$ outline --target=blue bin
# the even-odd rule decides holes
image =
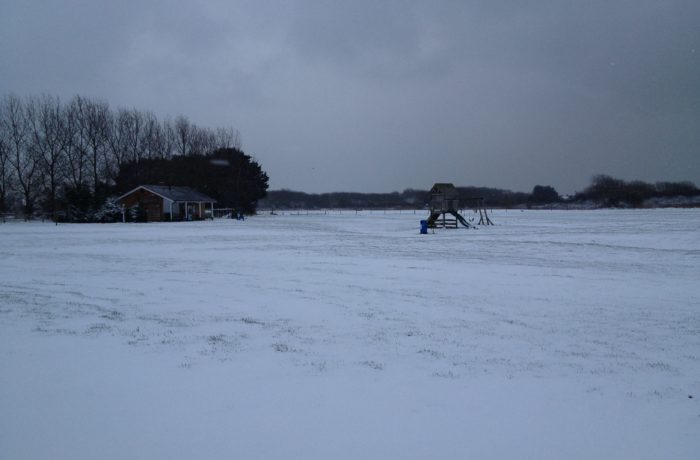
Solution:
[[[420,223],[420,234],[427,234],[428,232],[428,224],[427,220],[421,220]]]

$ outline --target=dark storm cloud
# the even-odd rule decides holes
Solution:
[[[134,105],[163,115],[184,113],[200,124],[237,126],[242,132],[245,146],[270,172],[273,186],[315,191],[344,189],[385,191],[410,187],[426,187],[438,179],[464,184],[489,185],[526,190],[537,183],[550,184],[566,192],[583,187],[594,173],[649,180],[700,180],[700,5],[696,2],[643,0],[603,2],[544,1],[532,2],[309,1],[287,2],[123,2],[118,4],[72,1],[3,3],[0,24],[0,90],[27,94],[45,91],[67,97],[76,93],[100,97],[115,105]]]

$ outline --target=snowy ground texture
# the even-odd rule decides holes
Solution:
[[[0,459],[402,458],[698,459],[700,454],[700,210],[494,211],[496,227],[417,234],[422,213],[360,213],[260,216],[248,220],[161,224],[58,225],[20,222],[0,224]]]

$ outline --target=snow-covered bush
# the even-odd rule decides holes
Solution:
[[[122,217],[122,208],[118,201],[117,197],[108,197],[102,205],[102,206],[92,213],[90,220],[98,222],[114,222],[121,221]]]

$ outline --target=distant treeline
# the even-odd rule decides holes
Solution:
[[[690,181],[678,182],[659,182],[652,184],[641,181],[626,181],[606,175],[598,175],[593,177],[590,185],[581,192],[576,193],[572,198],[572,202],[591,201],[607,207],[627,206],[636,207],[642,206],[645,201],[655,198],[664,198],[683,197],[688,198],[700,195],[700,190]]]
[[[605,175],[598,175],[593,177],[591,184],[582,191],[570,197],[562,197],[552,186],[536,185],[530,193],[483,187],[457,187],[463,208],[469,208],[475,198],[483,198],[487,206],[502,208],[528,207],[547,205],[574,205],[587,203],[596,206],[638,207],[643,205],[645,201],[653,198],[692,197],[700,196],[700,190],[691,182],[660,182],[653,184],[637,181],[628,182]],[[260,208],[265,210],[286,209],[329,209],[333,208],[354,209],[418,209],[426,207],[430,201],[430,192],[426,190],[407,189],[402,192],[382,193],[333,193],[311,194],[296,191],[284,190],[268,191],[265,199],[260,202]]]
[[[316,194],[285,190],[268,191],[265,199],[261,201],[259,207],[266,210],[283,209],[421,209],[430,201],[430,194],[428,190],[407,189],[402,192],[382,193],[365,193],[339,192]],[[527,202],[531,194],[484,187],[457,187],[462,202],[466,203],[472,198],[483,197],[489,206],[502,207],[511,207]]]
[[[267,187],[267,177],[256,162],[242,152],[239,132],[232,128],[209,128],[197,126],[182,115],[160,121],[152,112],[121,108],[113,111],[106,102],[77,96],[65,103],[51,95],[23,98],[10,94],[0,99],[0,213],[13,212],[28,217],[37,216],[75,220],[102,220],[107,199],[137,184],[168,181],[170,185],[184,185],[195,186],[220,198],[222,204],[250,209]],[[253,176],[263,183],[255,183],[263,192],[253,191],[245,204],[228,199],[232,192],[221,187],[231,187],[239,194],[246,190],[246,180]],[[203,187],[203,175],[210,177],[212,182]],[[212,168],[211,159],[218,166]]]

